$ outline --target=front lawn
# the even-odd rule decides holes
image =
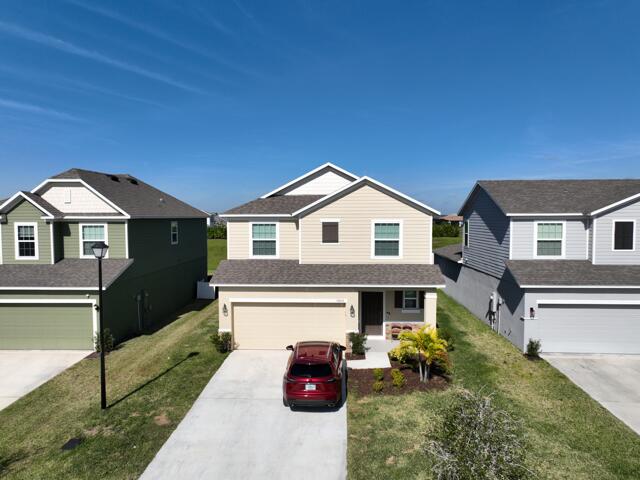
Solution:
[[[227,258],[227,239],[207,239],[208,253],[208,270],[209,274],[213,273],[217,267],[220,261]]]
[[[109,408],[104,412],[100,410],[99,382],[99,359],[85,359],[0,412],[0,477],[10,479],[137,479],[184,416],[225,357],[215,351],[207,337],[217,329],[217,302],[209,303],[197,302],[177,316],[177,320],[152,334],[129,340],[107,356],[107,385]],[[61,451],[62,445],[73,437],[82,439],[82,444],[70,451]]]
[[[432,248],[435,249],[454,244],[462,244],[462,237],[433,237],[432,242],[433,243]]]
[[[402,396],[369,396],[358,398],[351,394],[348,403],[348,473],[350,479],[380,479],[433,478],[423,451],[425,431],[436,427],[440,412],[451,400],[456,389],[460,387],[494,393],[496,404],[521,418],[524,422],[528,441],[528,465],[536,474],[537,478],[562,479],[638,479],[640,470],[640,437],[544,361],[528,361],[517,349],[445,294],[438,293],[438,323],[454,333],[455,349],[451,354],[454,370],[454,388],[440,392],[418,392]]]

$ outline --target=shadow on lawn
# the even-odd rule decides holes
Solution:
[[[211,304],[215,300],[196,300],[171,314],[162,320],[146,326],[141,335],[151,335],[164,328],[177,320],[182,316],[186,314],[202,311]]]
[[[122,402],[127,399],[159,379],[186,361],[199,355],[199,352],[195,351],[196,352],[190,352],[187,356],[166,369],[154,377],[145,382],[130,392],[118,399],[108,405],[108,408],[111,408]]]

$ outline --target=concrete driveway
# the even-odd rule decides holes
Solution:
[[[1,410],[55,376],[88,355],[91,351],[65,350],[0,350],[0,410]]]
[[[192,479],[287,479],[298,476],[308,479],[342,479],[346,477],[346,451],[347,443],[346,404],[336,410],[291,410],[282,405],[282,379],[289,351],[233,351],[211,380],[186,416],[142,475],[141,479],[151,480],[185,478]]]
[[[543,354],[543,358],[565,375],[592,397],[637,433],[640,434],[640,355],[606,355],[596,354],[588,355],[566,354]]]

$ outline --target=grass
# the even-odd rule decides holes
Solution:
[[[433,237],[433,249],[435,249],[454,244],[462,244],[462,237]]]
[[[207,337],[217,329],[217,302],[209,303],[197,302],[176,316],[176,320],[152,334],[138,337],[124,343],[106,358],[108,399],[110,407],[104,412],[100,410],[99,385],[99,359],[85,359],[0,412],[0,477],[9,479],[61,478],[70,479],[137,479],[186,413],[225,357],[215,351]],[[60,447],[72,437],[82,438],[83,442],[74,450],[62,451]]]
[[[350,479],[431,479],[428,460],[423,452],[425,433],[438,427],[439,413],[450,401],[455,390],[461,388],[494,392],[497,405],[522,419],[527,433],[527,462],[538,478],[553,479],[637,479],[640,471],[640,437],[632,431],[546,362],[528,360],[504,338],[498,335],[452,299],[440,292],[438,300],[438,323],[454,333],[455,349],[451,354],[454,367],[454,386],[445,392],[415,393],[403,396],[350,398],[348,405],[348,471]]]
[[[208,239],[208,270],[210,275],[216,269],[220,261],[227,258],[227,243],[226,239]]]

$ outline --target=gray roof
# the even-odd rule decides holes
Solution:
[[[484,189],[504,213],[580,213],[587,214],[614,203],[640,193],[640,179],[613,179],[609,180],[478,180],[478,185]]]
[[[427,264],[301,264],[296,260],[222,260],[212,277],[210,283],[216,285],[315,285],[346,286],[369,285],[407,286],[425,287],[429,286],[444,285],[444,280],[437,265]]]
[[[436,255],[446,258],[455,262],[458,262],[462,257],[462,244],[455,244],[436,249],[432,252]]]
[[[89,259],[64,259],[54,264],[34,264],[30,265],[20,264],[6,264],[0,265],[0,287],[24,287],[24,289],[49,287],[54,288],[98,288],[98,270],[97,261]],[[104,259],[103,264],[103,287],[107,287],[112,283],[133,263],[133,259]]]
[[[640,265],[593,265],[589,260],[509,260],[505,263],[519,285],[580,286],[640,286]]]
[[[31,200],[31,201],[45,210],[55,217],[61,217],[63,214],[52,205],[38,195],[27,191],[21,191],[21,193]],[[24,200],[22,197],[18,196],[15,200],[1,210],[0,209],[0,213],[7,213],[17,204]],[[0,205],[1,205],[9,199],[0,200]]]
[[[85,170],[74,168],[53,176],[54,179],[81,179],[109,200],[129,214],[133,218],[207,218],[206,213],[185,203],[170,195],[128,174],[111,174]]]
[[[324,197],[324,195],[280,195],[276,196],[256,199],[227,211],[222,215],[233,214],[290,214]]]

